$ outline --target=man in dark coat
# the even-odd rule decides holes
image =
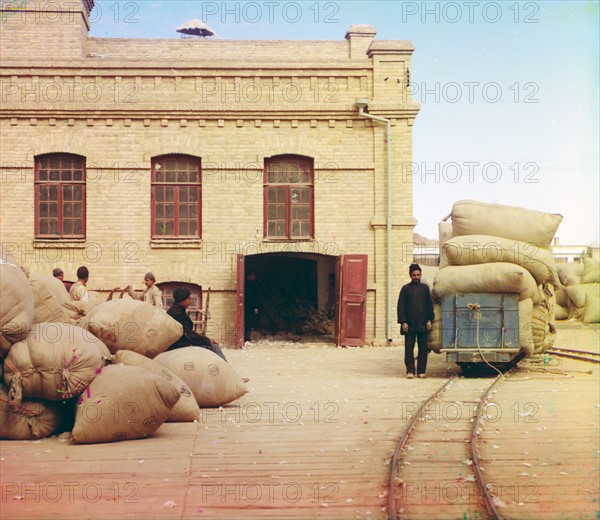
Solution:
[[[401,325],[401,334],[405,336],[405,362],[408,378],[412,379],[415,374],[415,363],[414,352],[415,340],[418,344],[417,371],[418,377],[425,378],[428,354],[427,335],[431,328],[434,317],[433,308],[429,287],[421,281],[421,267],[417,264],[410,264],[409,271],[411,282],[403,286],[400,292],[397,307],[397,320]]]
[[[212,341],[207,337],[194,331],[193,328],[193,322],[187,313],[187,309],[191,303],[191,295],[189,290],[183,287],[177,287],[173,292],[174,303],[167,311],[168,314],[182,325],[184,332],[180,339],[170,346],[168,350],[172,350],[183,347],[192,346],[197,346],[208,349],[227,361],[221,349],[218,344]]]

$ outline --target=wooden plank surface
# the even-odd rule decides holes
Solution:
[[[390,458],[400,434],[414,410],[458,368],[437,355],[431,354],[427,380],[405,379],[402,348],[337,348],[330,345],[264,344],[241,350],[227,350],[228,359],[241,375],[250,377],[249,393],[223,409],[206,410],[198,423],[166,423],[149,439],[97,445],[74,445],[55,437],[38,441],[0,441],[0,519],[99,519],[276,518],[387,519],[387,493]],[[566,398],[572,393],[576,401],[598,403],[597,395],[589,397],[593,388],[562,378],[535,398],[549,402],[564,394],[565,400],[558,401],[546,428],[560,432],[557,436],[532,429],[524,435],[512,421],[507,421],[503,442],[515,444],[525,435],[539,434],[539,446],[530,448],[532,454],[546,443],[566,438],[564,454],[550,454],[558,465],[564,456],[579,465],[579,448],[595,441],[589,435],[597,431],[585,422],[569,428],[577,414]],[[570,502],[579,499],[580,511],[596,512],[585,479],[553,476],[553,489]],[[505,459],[494,461],[499,471],[512,470],[525,455],[507,450]],[[532,397],[517,393],[508,399],[522,408]],[[453,423],[440,416],[440,427],[453,436]],[[585,342],[597,338],[597,328],[584,330]],[[437,511],[439,518],[453,518],[441,503]],[[443,458],[445,446],[438,443],[431,452]],[[535,470],[540,478],[551,470],[542,465]],[[546,507],[558,507],[551,498]],[[516,518],[524,506],[516,506]]]
[[[94,445],[72,445],[63,439],[52,438],[39,441],[1,441],[2,518],[229,518],[280,517],[303,518],[386,518],[385,510],[390,456],[403,425],[404,401],[421,402],[442,380],[433,378],[425,381],[405,379],[400,348],[339,348],[329,345],[304,347],[282,344],[227,352],[228,359],[241,375],[250,377],[249,393],[226,408],[205,410],[199,423],[165,423],[151,439]],[[440,356],[430,358],[442,378],[447,369]]]

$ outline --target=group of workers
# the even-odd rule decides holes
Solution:
[[[167,349],[171,350],[189,346],[198,346],[209,350],[220,356],[223,360],[227,360],[219,344],[206,336],[195,331],[193,322],[186,312],[192,301],[190,291],[184,287],[177,287],[173,292],[173,303],[166,312],[183,326],[183,335]],[[156,279],[153,273],[149,272],[144,276],[145,288],[141,294],[134,292],[130,284],[123,289],[116,288],[111,291],[108,297],[109,302],[116,291],[121,291],[121,298],[125,292],[132,298],[146,302],[162,310],[163,306],[161,290],[155,285]],[[89,270],[84,266],[77,268],[77,281],[73,283],[69,291],[71,300],[85,302],[89,301],[89,296],[87,285],[89,278]],[[55,268],[52,275],[63,282],[64,272],[59,268]]]
[[[433,308],[429,287],[421,282],[422,270],[418,264],[410,264],[409,271],[411,282],[403,286],[400,292],[397,305],[397,320],[400,325],[400,332],[405,338],[405,363],[408,380],[416,376],[425,379],[428,355],[427,335],[431,330],[434,317]],[[205,336],[194,331],[194,324],[186,311],[191,303],[191,293],[186,287],[177,287],[173,292],[173,303],[166,312],[183,326],[183,334],[168,350],[190,346],[196,346],[208,349],[227,361],[218,343]],[[140,295],[134,292],[131,285],[122,289],[114,288],[107,299],[111,300],[115,292],[121,290],[121,297],[126,291],[131,298],[144,301],[163,310],[162,292],[156,285],[156,277],[149,271],[144,277],[145,288]],[[89,301],[87,286],[89,275],[88,267],[82,266],[77,269],[77,280],[69,289],[71,300],[80,301]],[[256,276],[252,273],[247,277],[248,287],[248,297],[253,301],[247,306],[245,339],[249,341],[251,329],[258,316],[258,306],[253,290]],[[55,268],[52,275],[62,281],[65,273],[59,268]],[[416,371],[414,352],[415,343],[418,348]]]

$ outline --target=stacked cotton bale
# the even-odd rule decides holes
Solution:
[[[435,277],[439,271],[439,267],[436,266],[420,265],[422,274],[421,283],[425,284],[432,290]]]
[[[231,402],[239,398],[247,392],[245,383],[232,366],[216,354],[206,349],[194,347],[186,347],[163,353],[156,357],[157,362],[181,378],[189,387],[201,407],[217,407]]]
[[[34,304],[34,297],[27,276],[13,258],[0,257],[0,352],[3,357],[7,354],[11,346],[25,338],[33,323],[35,311]]]
[[[79,327],[61,323],[37,323],[31,329],[24,340],[13,345],[4,360],[4,380],[9,389],[9,404],[19,405],[24,397],[36,398],[57,401],[78,397],[88,386],[105,363],[106,347],[98,339]]]
[[[176,368],[183,378],[151,358],[163,352],[183,334],[182,326],[163,311],[145,302],[130,300],[71,302],[62,283],[53,277],[23,270],[14,259],[0,258],[0,278],[2,297],[0,301],[0,345],[2,354],[0,378],[7,386],[0,385],[0,439],[38,439],[63,431],[71,431],[71,441],[78,443],[112,442],[148,437],[166,421],[194,421],[200,418],[200,406],[219,406],[236,399],[247,391],[245,384],[233,368],[211,352],[195,346],[167,359],[180,361]]]
[[[103,442],[149,436],[169,417],[181,394],[180,388],[168,381],[168,376],[158,377],[142,367],[124,371],[112,368],[98,383],[97,378],[107,371],[106,363],[113,357],[104,342],[86,329],[76,326],[66,310],[72,305],[63,284],[53,277],[23,270],[13,258],[0,258],[0,343],[2,356],[1,377],[6,386],[0,387],[0,439],[39,439],[60,431],[73,431],[72,438],[75,442]],[[144,326],[123,316],[113,316],[114,321],[120,325],[124,336],[116,334],[115,341],[124,343],[135,349],[152,352],[151,342],[158,337],[160,346],[156,353],[163,350],[182,335],[181,326],[165,313],[145,304],[158,312],[161,319],[168,321],[165,328],[171,332],[164,338],[152,326],[152,319]],[[172,420],[197,420],[200,411],[196,404],[196,413],[183,409],[188,415],[174,414]],[[100,302],[92,302],[77,310],[80,320]],[[139,428],[132,428],[129,422],[132,417],[140,424]],[[120,378],[113,374],[125,374],[126,384]],[[140,312],[141,320],[148,319],[147,313]],[[106,325],[97,330],[113,330]],[[168,372],[156,363],[159,371]]]
[[[464,200],[455,203],[451,214],[452,222],[440,223],[440,269],[434,280],[433,293],[438,299],[447,294],[466,293],[517,293],[519,301],[519,343],[526,356],[543,352],[553,344],[555,335],[554,321],[555,289],[560,283],[550,244],[562,219],[562,215],[546,213],[515,207]],[[430,337],[430,349],[435,350],[441,348],[441,308],[434,306],[434,330]]]
[[[168,418],[179,399],[180,394],[176,387],[161,377],[142,368],[120,364],[105,367],[93,380],[79,400],[72,432],[72,440],[77,443],[94,443],[111,442],[144,438],[153,434]]]
[[[13,405],[9,404],[8,390],[0,383],[0,439],[26,440],[44,438],[55,432],[59,426],[61,420],[59,403],[33,399],[23,399],[19,405]]]
[[[92,309],[80,322],[81,326],[102,340],[113,354],[120,350],[131,350],[147,357],[152,358],[166,350],[183,335],[183,327],[162,310],[148,303],[131,299],[119,299],[105,302]]]
[[[564,291],[567,297],[567,317],[572,317],[587,324],[600,322],[600,263],[588,256],[584,256],[582,264],[563,264],[559,272],[561,276],[561,281],[564,286]]]
[[[150,359],[135,352],[126,350],[119,350],[113,357],[113,363],[139,367],[159,375],[179,389],[181,395],[167,419],[167,421],[176,422],[188,422],[198,420],[200,416],[200,409],[197,401],[189,386],[184,381],[171,371],[160,364],[155,360]]]
[[[561,285],[556,291],[556,320],[566,320],[574,317],[576,308],[571,300],[567,291],[568,287],[581,284],[583,273],[583,263],[567,263],[565,264],[557,264],[557,270]]]

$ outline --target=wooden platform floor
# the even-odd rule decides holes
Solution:
[[[401,431],[414,410],[458,368],[432,353],[426,380],[405,380],[401,348],[340,348],[324,345],[273,344],[226,352],[229,360],[241,375],[251,378],[248,394],[227,408],[206,410],[198,423],[166,423],[149,439],[108,444],[74,445],[55,437],[38,441],[0,441],[0,519],[129,519],[274,518],[387,519],[387,491],[390,459]]]

